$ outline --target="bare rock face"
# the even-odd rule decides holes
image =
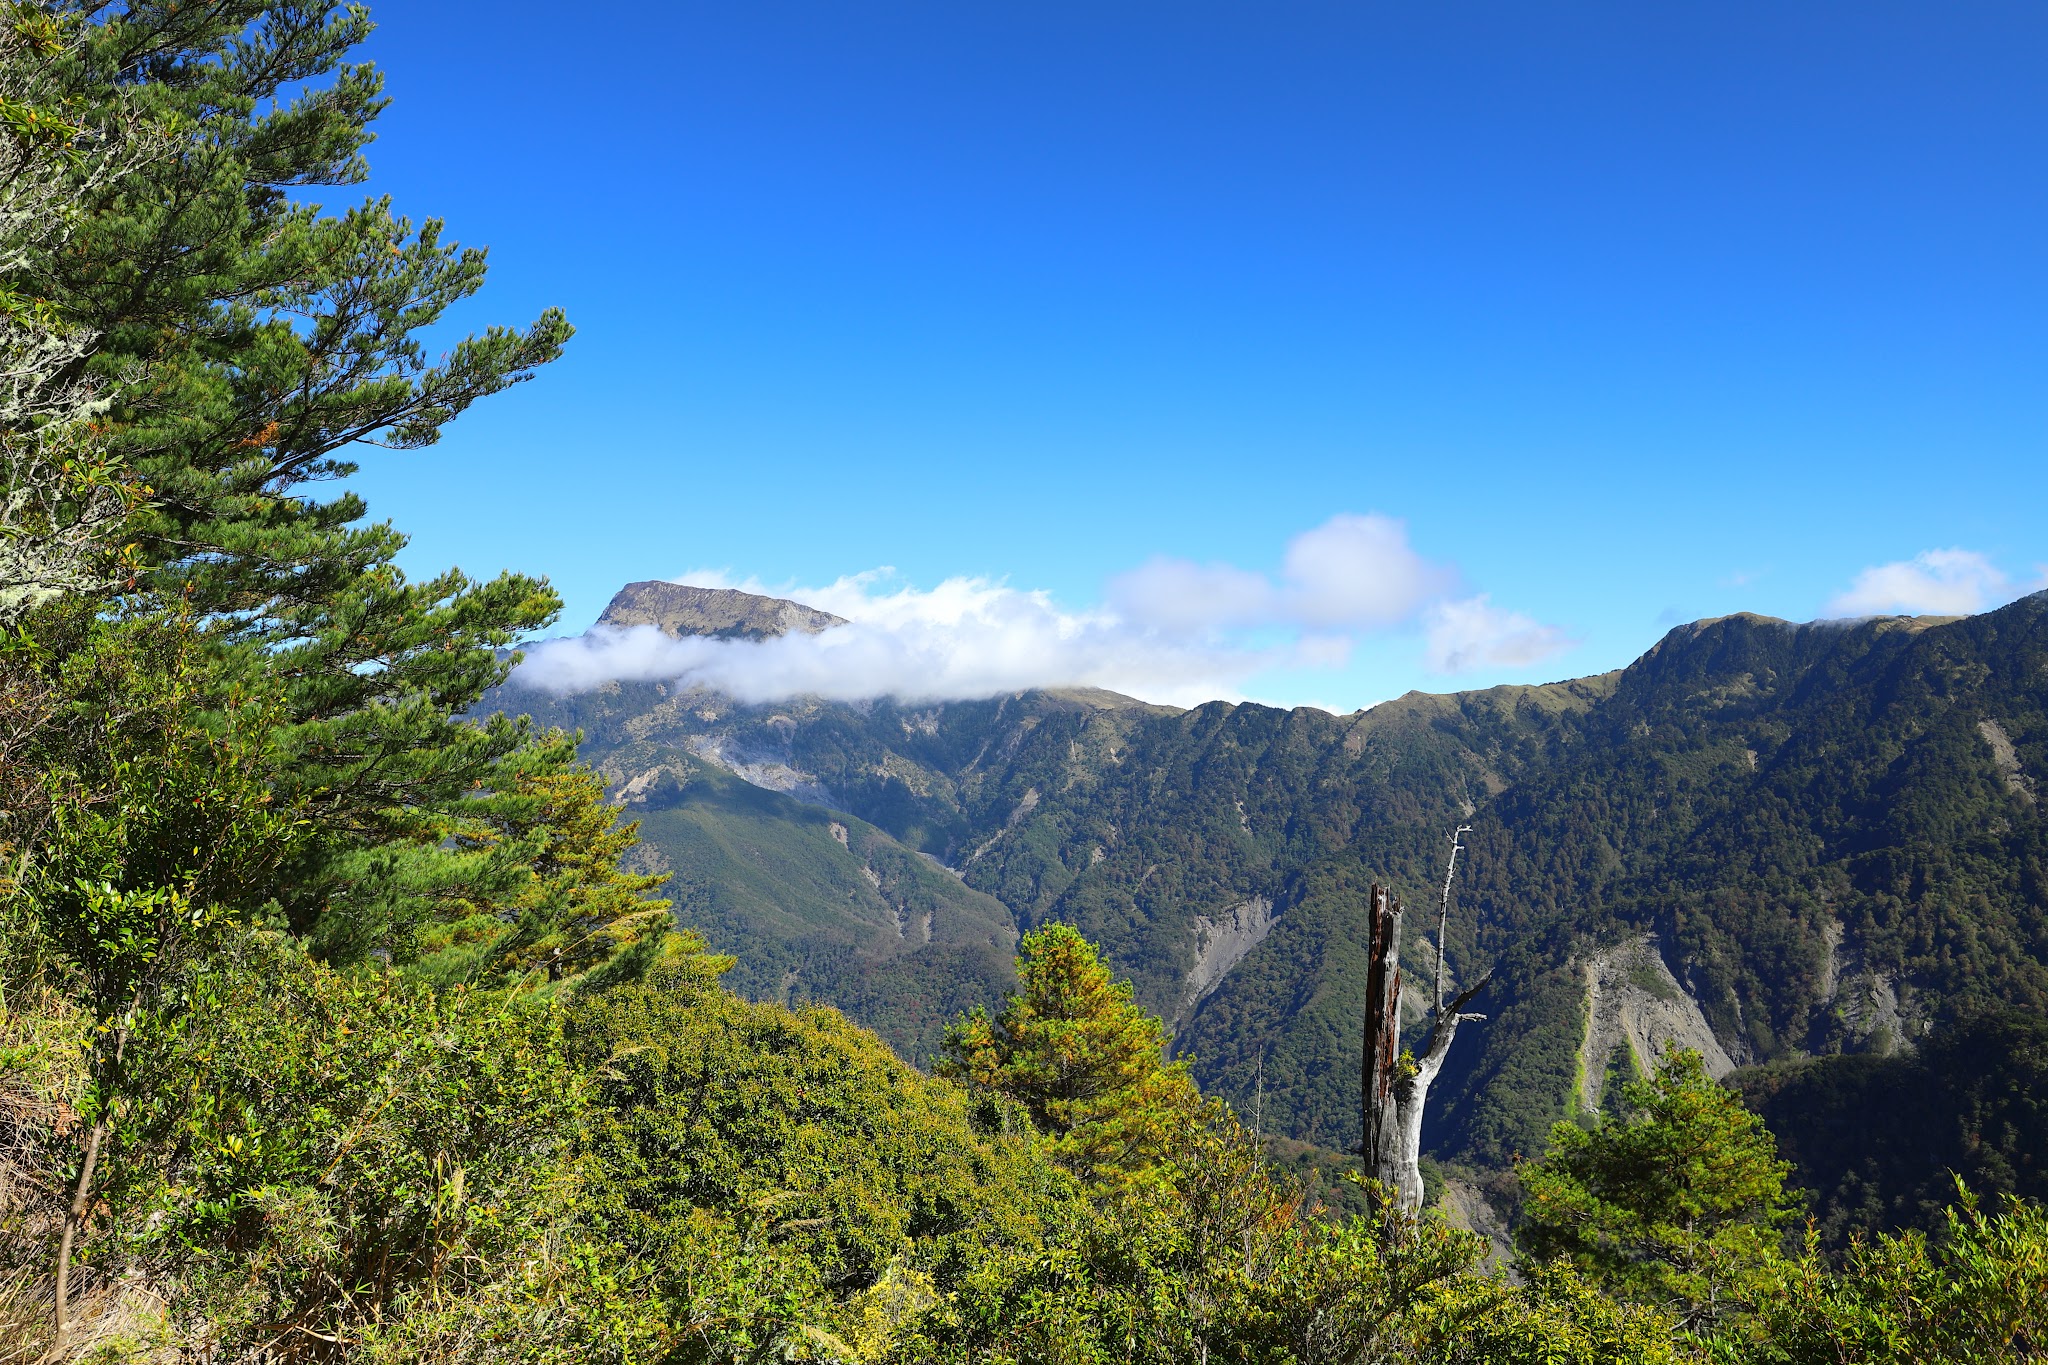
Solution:
[[[1267,897],[1255,896],[1219,911],[1214,918],[1197,914],[1191,922],[1197,945],[1196,960],[1188,976],[1180,1016],[1185,1016],[1220,983],[1224,976],[1268,935],[1275,922],[1272,901]]]
[[[2001,724],[1993,719],[1987,718],[1979,722],[1978,730],[1991,749],[1994,761],[2009,790],[2027,804],[2032,806],[2037,801],[2033,778],[2024,772],[2012,740]]]
[[[1488,1244],[1483,1264],[1487,1268],[1505,1267],[1512,1263],[1514,1250],[1509,1222],[1492,1204],[1483,1189],[1476,1183],[1455,1177],[1446,1177],[1440,1207],[1450,1225],[1483,1236]]]
[[[847,623],[841,617],[794,602],[728,589],[703,588],[661,581],[646,581],[629,584],[616,594],[598,620],[600,624],[618,627],[653,624],[672,637],[698,636],[725,639],[765,640],[798,631],[813,634]]]
[[[1595,1110],[1603,1103],[1603,1086],[1609,1060],[1617,1048],[1627,1048],[1635,1074],[1648,1075],[1667,1047],[1691,1048],[1701,1053],[1709,1074],[1718,1080],[1736,1066],[1698,1007],[1666,966],[1655,935],[1647,934],[1592,955],[1581,964],[1586,981],[1588,1026],[1581,1052],[1579,1105]]]

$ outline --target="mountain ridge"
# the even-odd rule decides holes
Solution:
[[[1614,1004],[1629,975],[1610,955],[1654,934],[1658,989],[1677,988],[1734,1063],[1908,1047],[1950,998],[2035,1007],[2048,1002],[2048,851],[2029,783],[2048,767],[2046,594],[1977,617],[1798,624],[1742,614],[1675,627],[1626,669],[1564,682],[1401,697],[1351,715],[1218,702],[1183,711],[1087,691],[1023,692],[974,702],[837,704],[799,698],[765,707],[638,682],[559,699],[509,688],[496,703],[586,731],[586,753],[618,790],[681,756],[853,815],[952,882],[1004,906],[1016,931],[1066,919],[1094,938],[1148,1006],[1168,1020],[1206,1087],[1247,1102],[1257,1087],[1277,1131],[1334,1148],[1354,1142],[1363,899],[1369,880],[1394,884],[1418,907],[1433,903],[1449,828],[1476,825],[1457,889],[1447,955],[1455,976],[1495,967],[1487,1024],[1459,1042],[1428,1137],[1437,1153],[1493,1169],[1540,1146],[1550,1122],[1598,1102],[1607,1075],[1647,1061],[1615,1050],[1655,1013],[1653,993]],[[888,991],[871,970],[802,975],[792,989],[872,1018]],[[979,970],[949,998],[1001,993],[1004,972]],[[1425,915],[1411,915],[1412,962],[1424,961]],[[931,1038],[882,1030],[910,1056]],[[775,951],[795,962],[824,955],[791,943]]]

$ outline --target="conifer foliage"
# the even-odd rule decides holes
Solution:
[[[1600,1118],[1590,1130],[1568,1122],[1556,1126],[1549,1155],[1521,1168],[1525,1218],[1517,1240],[1533,1261],[1564,1260],[1623,1296],[1670,1311],[1686,1327],[1709,1324],[1728,1313],[1778,1247],[1780,1231],[1798,1203],[1783,1187],[1790,1165],[1776,1159],[1775,1144],[1757,1116],[1744,1109],[1737,1095],[1708,1078],[1699,1053],[1675,1049],[1660,1061],[1652,1078],[1624,1086],[1622,1112]]]
[[[417,957],[434,917],[529,894],[507,846],[487,860],[474,853],[537,783],[568,780],[572,746],[512,718],[470,724],[461,715],[512,666],[506,647],[553,618],[559,603],[544,581],[512,574],[476,583],[455,569],[414,583],[391,562],[406,540],[350,493],[317,490],[355,471],[353,450],[418,450],[472,403],[522,381],[560,353],[571,329],[555,310],[522,329],[488,328],[430,361],[419,334],[483,284],[485,253],[453,243],[437,220],[415,225],[378,199],[333,212],[311,196],[362,180],[372,121],[385,105],[379,73],[348,58],[371,26],[361,6],[245,0],[186,5],[47,2],[14,7],[13,82],[59,113],[82,150],[52,169],[65,190],[62,233],[28,237],[0,263],[15,310],[17,352],[34,325],[62,341],[53,373],[16,383],[30,397],[12,405],[7,441],[19,452],[66,425],[46,412],[53,392],[89,395],[88,462],[107,491],[45,496],[10,528],[9,545],[97,526],[98,592],[78,592],[82,570],[9,600],[53,605],[20,621],[7,661],[11,688],[53,695],[49,718],[107,703],[66,683],[135,623],[170,612],[207,658],[193,704],[264,708],[266,789],[306,822],[293,856],[237,890],[236,907],[277,916],[333,960]],[[20,755],[89,787],[107,782],[118,756],[52,723]],[[578,952],[633,941],[592,927],[583,906]],[[16,503],[36,491],[23,455],[8,493]],[[124,508],[117,526],[102,516],[109,495]]]
[[[1117,982],[1089,942],[1070,926],[1055,923],[1023,937],[1018,965],[1019,990],[994,1018],[979,1008],[949,1031],[940,1073],[1020,1103],[1063,1166],[1090,1180],[1109,1181],[1141,1175],[1162,1158],[1201,1102],[1183,1062],[1166,1062],[1164,1026],[1133,1003],[1131,983]]]
[[[299,929],[333,911],[367,917],[389,908],[378,886],[419,868],[414,860],[349,861],[364,844],[437,844],[464,798],[496,785],[500,764],[530,741],[515,721],[472,726],[455,719],[506,671],[499,651],[554,616],[557,600],[542,581],[511,575],[479,584],[454,571],[411,583],[391,562],[405,540],[349,493],[315,497],[320,485],[354,472],[353,448],[422,448],[472,402],[520,381],[559,354],[570,328],[555,311],[523,329],[488,329],[430,363],[418,334],[483,283],[484,252],[451,243],[437,221],[414,225],[377,199],[334,213],[310,194],[361,180],[372,121],[384,105],[378,72],[347,57],[371,26],[361,7],[240,0],[184,5],[137,3],[47,3],[24,8],[63,39],[44,63],[41,85],[77,126],[99,138],[152,138],[169,149],[74,186],[64,249],[22,252],[6,284],[56,318],[79,351],[66,373],[96,394],[98,439],[135,507],[118,531],[129,561],[118,598],[125,613],[176,602],[214,653],[220,682],[262,687],[275,711],[272,783],[280,799],[303,805],[320,834],[267,893]],[[403,922],[336,939],[361,951],[408,952]]]

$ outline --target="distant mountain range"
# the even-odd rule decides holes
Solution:
[[[2048,593],[1982,615],[1799,625],[1745,614],[1679,627],[1626,670],[1573,681],[1401,698],[1351,716],[1218,702],[1183,711],[1098,691],[1035,691],[971,702],[748,705],[659,683],[614,684],[563,698],[507,684],[491,704],[585,732],[584,752],[642,826],[647,864],[669,871],[679,918],[740,959],[733,984],[755,995],[836,1003],[915,1059],[929,1055],[947,1018],[1006,989],[1017,932],[1054,918],[1079,925],[1166,1019],[1205,1087],[1241,1102],[1259,1092],[1268,1129],[1329,1148],[1356,1142],[1365,891],[1374,879],[1393,883],[1411,907],[1405,956],[1415,986],[1452,827],[1470,824],[1447,945],[1458,978],[1494,968],[1484,1022],[1461,1034],[1427,1140],[1440,1157],[1486,1170],[1541,1147],[1550,1122],[1599,1105],[1606,1089],[1672,1040],[1703,1048],[1716,1069],[1806,1055],[1892,1053],[1968,1002],[2048,1006],[2048,835],[2039,798],[2048,766]],[[642,582],[619,593],[604,620],[747,640],[832,627],[839,619],[798,604],[727,591]]]

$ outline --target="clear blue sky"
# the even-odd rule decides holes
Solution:
[[[1849,602],[1997,601],[2039,581],[2048,547],[2048,10],[2037,3],[1619,5],[609,3],[575,7],[510,0],[379,0],[372,49],[395,101],[371,150],[375,190],[492,252],[492,281],[460,323],[522,320],[559,303],[580,330],[567,358],[525,388],[479,406],[428,453],[368,456],[358,487],[414,538],[408,567],[544,572],[565,594],[564,629],[581,630],[620,583],[710,566],[769,583],[819,584],[887,564],[912,588],[979,575],[1086,613],[1116,577],[1160,556],[1264,574],[1279,601],[1289,541],[1344,514],[1394,517],[1436,577],[1406,617],[1334,628],[1352,647],[1274,666],[1237,684],[1249,696],[1351,707],[1401,692],[1579,675],[1625,664],[1677,620],[1747,609],[1806,620]],[[1531,658],[1431,671],[1430,613],[1477,595],[1552,631]],[[1291,640],[1302,612],[1228,623],[1240,644]],[[1955,548],[1968,552],[1862,580],[1864,571]]]

